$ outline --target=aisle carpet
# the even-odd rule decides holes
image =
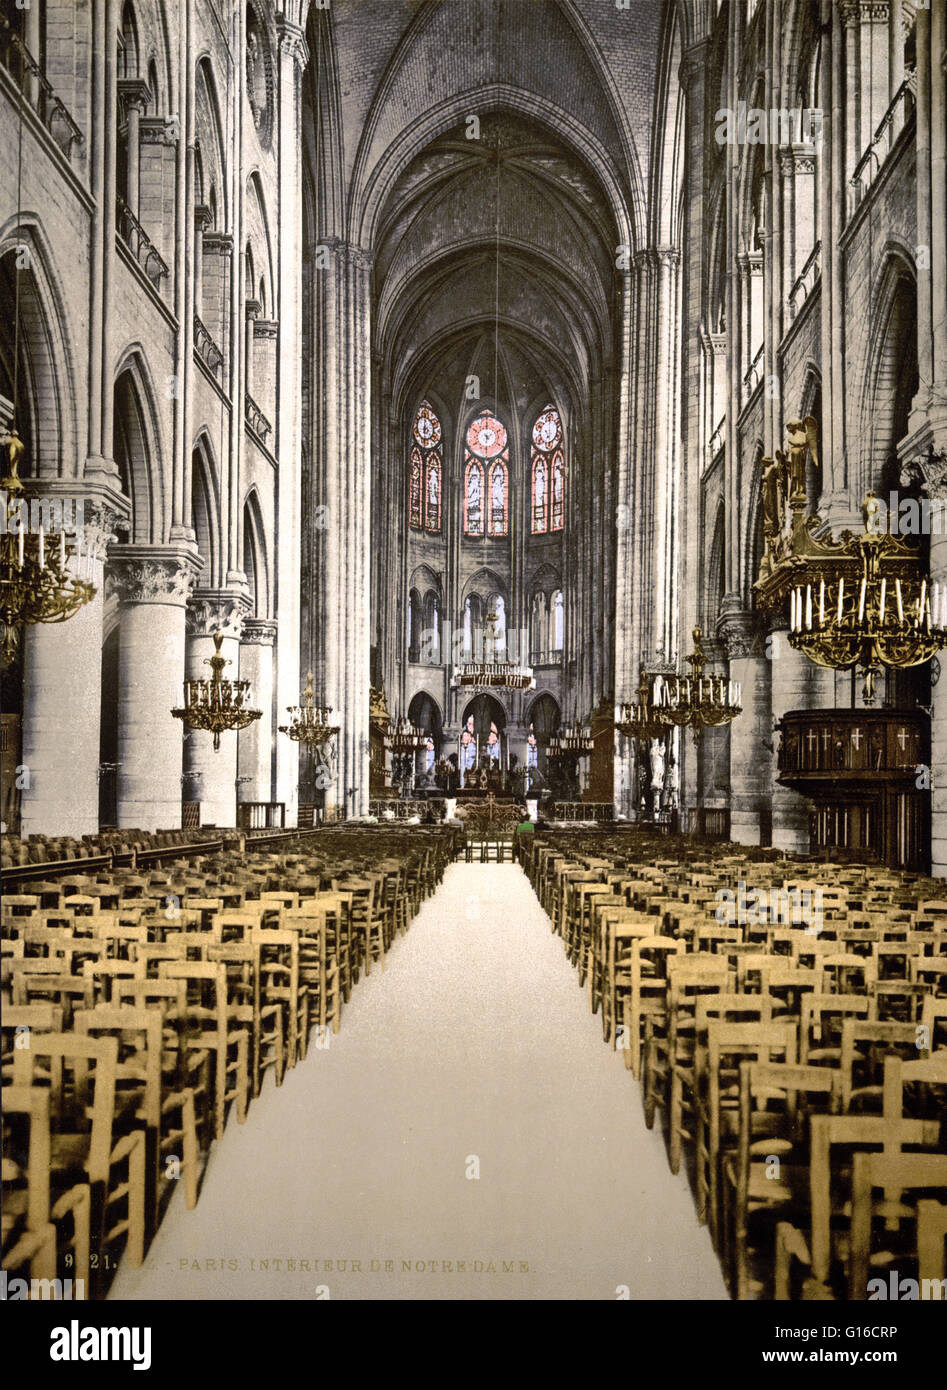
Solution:
[[[109,1296],[136,1299],[721,1299],[727,1296],[707,1230],[698,1226],[686,1178],[669,1174],[662,1136],[644,1127],[637,1084],[602,1040],[601,1025],[519,866],[455,864],[386,961],[358,985],[327,1050],[315,1046],[278,1089],[269,1075],[243,1126],[232,1116],[209,1161],[198,1207],[189,1213],[179,1189],[140,1271],[122,1264]]]

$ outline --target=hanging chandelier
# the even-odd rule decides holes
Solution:
[[[690,667],[690,675],[656,678],[653,699],[661,717],[668,725],[693,728],[694,743],[700,742],[704,728],[720,726],[733,721],[742,711],[742,688],[740,683],[731,681],[721,676],[703,675],[706,658],[702,645],[702,633],[698,626],[693,631],[694,650],[686,659],[685,664]]]
[[[218,629],[213,636],[215,655],[203,661],[212,668],[211,680],[197,678],[184,680],[184,707],[172,709],[172,716],[180,719],[189,730],[200,730],[213,733],[213,751],[219,751],[221,732],[242,729],[261,717],[262,711],[249,708],[250,680],[223,680],[221,674],[225,666],[232,663],[220,655],[224,633]]]
[[[307,684],[301,695],[301,703],[295,706],[287,707],[287,712],[290,716],[290,724],[279,727],[279,732],[284,733],[293,740],[311,748],[323,746],[332,738],[339,733],[339,726],[330,726],[331,707],[315,705],[314,699],[313,674],[310,670],[307,674]]]
[[[453,689],[468,687],[480,689],[500,688],[514,690],[535,689],[535,679],[532,667],[521,663],[499,660],[497,656],[498,641],[496,612],[489,612],[486,617],[483,632],[483,660],[464,661],[454,670],[451,683]]]
[[[0,542],[0,622],[2,626],[2,664],[5,669],[15,661],[19,645],[19,628],[24,625],[65,622],[96,595],[91,581],[95,554],[90,544],[84,551],[78,530],[68,542],[60,511],[60,527],[43,525],[54,516],[54,508],[28,496],[18,471],[24,448],[15,427],[11,427],[6,442],[8,469],[0,484],[3,490],[0,512],[4,530]],[[34,511],[41,517],[35,528],[29,523]]]
[[[653,701],[652,692],[656,682],[662,678],[656,673],[649,674],[643,665],[640,670],[637,701],[621,705],[621,717],[616,723],[617,730],[624,736],[643,742],[662,737],[672,725],[658,704]]]
[[[947,642],[947,587],[933,581],[917,547],[890,533],[890,521],[881,530],[878,499],[869,491],[862,506],[863,532],[843,531],[838,540],[813,534],[823,522],[816,516],[805,516],[808,503],[805,485],[807,443],[812,448],[814,421],[807,421],[808,434],[800,434],[799,422],[789,423],[790,451],[788,461],[782,453],[763,473],[765,553],[761,575],[755,586],[758,607],[771,611],[782,610],[789,601],[788,643],[821,667],[862,671],[864,704],[874,704],[877,678],[882,667],[905,669],[927,663]],[[788,524],[782,526],[781,506],[788,510]]]
[[[389,723],[384,736],[385,747],[396,756],[403,756],[418,752],[426,746],[427,736],[421,729],[410,723],[408,719],[404,718]]]
[[[571,725],[566,727],[559,733],[550,738],[547,748],[547,756],[554,758],[577,758],[590,755],[594,750],[594,743],[590,727],[586,725],[582,726]]]

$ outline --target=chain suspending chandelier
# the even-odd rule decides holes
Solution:
[[[310,748],[323,746],[339,733],[339,726],[331,726],[330,722],[332,707],[316,705],[314,700],[313,674],[310,670],[307,674],[307,684],[301,695],[300,705],[286,707],[290,718],[289,725],[279,726],[279,732],[284,733],[291,739]]]
[[[534,671],[530,666],[520,663],[498,660],[497,613],[491,612],[486,615],[483,632],[483,659],[464,661],[454,671],[451,684],[454,689],[468,687],[481,689],[500,688],[514,690],[535,689]]]
[[[760,577],[755,587],[758,607],[771,612],[789,606],[788,643],[818,665],[835,669],[859,669],[863,674],[863,700],[868,707],[875,702],[877,676],[882,667],[904,669],[924,664],[947,644],[947,588],[932,581],[919,549],[879,525],[877,499],[869,492],[862,507],[863,533],[843,531],[838,540],[813,534],[824,522],[817,516],[807,515],[806,464],[810,451],[817,462],[815,420],[789,422],[789,456],[777,451],[777,460],[764,460],[763,487],[764,529],[767,546]]]
[[[8,468],[2,482],[3,533],[0,548],[2,560],[0,619],[2,623],[2,662],[4,669],[15,661],[19,645],[19,628],[26,624],[66,622],[97,593],[92,583],[93,553],[90,545],[84,552],[78,531],[69,541],[64,527],[45,527],[42,518],[34,529],[30,522],[33,511],[48,519],[55,515],[54,508],[29,497],[17,470],[25,447],[13,426],[6,440]]]
[[[198,678],[184,679],[184,707],[172,709],[171,715],[182,720],[186,729],[212,732],[214,752],[219,751],[221,732],[242,729],[262,716],[262,711],[249,708],[250,680],[223,680],[222,670],[231,662],[220,655],[224,634],[219,629],[213,636],[215,655],[203,661],[211,667],[212,674],[210,680]]]

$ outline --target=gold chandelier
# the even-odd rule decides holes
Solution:
[[[789,423],[790,456],[780,454],[764,473],[764,528],[768,542],[761,575],[755,586],[758,606],[773,611],[789,604],[788,642],[816,664],[833,669],[860,669],[863,674],[863,700],[868,707],[875,702],[877,676],[882,667],[904,669],[924,664],[947,644],[947,588],[932,581],[918,549],[879,526],[877,498],[869,491],[862,506],[863,533],[843,531],[838,540],[813,534],[822,523],[817,516],[806,516],[805,462],[807,445],[812,449],[815,421],[808,420],[808,433],[800,434],[800,422]],[[780,531],[780,503],[789,508],[788,534]]]
[[[486,615],[483,632],[483,660],[463,661],[453,674],[451,684],[453,689],[468,687],[483,689],[498,688],[517,690],[535,689],[534,670],[526,664],[497,660],[497,613],[491,612]]]
[[[595,750],[590,726],[566,726],[561,732],[550,738],[547,747],[547,756],[554,758],[576,758],[590,755]]]
[[[73,543],[68,543],[64,526],[45,528],[42,518],[35,530],[29,525],[30,515],[38,500],[28,498],[18,470],[25,446],[12,426],[6,441],[8,469],[0,484],[3,490],[2,508],[3,532],[0,542],[0,591],[0,621],[2,625],[2,664],[5,669],[14,662],[18,651],[20,626],[39,623],[58,623],[66,621],[95,596],[96,590],[92,584],[93,554],[91,546],[83,553],[78,533]],[[44,515],[49,519],[51,508]]]
[[[261,717],[262,711],[249,708],[250,680],[223,680],[221,672],[231,662],[220,655],[224,633],[218,629],[213,636],[215,655],[203,661],[212,668],[211,680],[197,678],[184,680],[184,707],[172,709],[171,715],[182,720],[186,729],[212,732],[214,752],[219,751],[221,732],[242,729]]]
[[[671,725],[661,708],[652,701],[652,689],[658,677],[656,673],[649,674],[646,668],[641,666],[637,700],[621,705],[621,717],[616,722],[617,729],[624,736],[644,742],[663,737]]]
[[[399,720],[389,722],[384,735],[384,740],[386,748],[397,756],[403,756],[418,752],[426,746],[427,735],[418,727],[411,724],[409,720],[404,717]]]
[[[310,670],[307,674],[307,683],[299,705],[287,707],[287,713],[291,716],[290,723],[284,726],[279,726],[279,732],[284,733],[293,740],[312,748],[323,746],[333,737],[339,733],[339,726],[330,726],[331,707],[314,705],[313,674]]]
[[[702,646],[702,633],[698,626],[693,631],[694,650],[686,659],[685,664],[690,667],[690,675],[658,678],[653,698],[662,718],[670,725],[693,728],[694,743],[699,743],[704,727],[716,727],[731,722],[742,713],[742,685],[720,676],[702,674],[707,659]]]

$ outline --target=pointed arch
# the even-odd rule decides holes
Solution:
[[[241,566],[249,584],[253,616],[268,619],[271,615],[270,591],[265,533],[259,496],[255,487],[248,492],[244,502],[242,522],[242,553]]]
[[[918,389],[919,379],[917,344],[917,296],[915,267],[910,257],[900,245],[890,242],[871,302],[874,308],[868,334],[863,378],[861,427],[857,433],[861,443],[855,487],[860,498],[870,489],[882,492],[898,484],[897,445],[906,433],[911,402]]]
[[[39,219],[29,211],[5,221],[0,232],[0,263],[5,313],[0,327],[1,359],[12,387],[14,374],[14,305],[19,280],[20,324],[19,400],[15,404],[20,435],[29,450],[23,472],[45,477],[74,477],[87,450],[79,445],[73,350],[70,345],[80,341],[67,330],[67,316],[54,256]]]
[[[118,362],[114,388],[113,432],[113,456],[121,474],[123,490],[131,503],[131,539],[137,543],[160,543],[166,535],[165,499],[161,460],[164,456],[161,444],[160,417],[156,405],[153,384],[142,345],[134,344],[123,353]]]
[[[198,588],[216,588],[222,584],[221,566],[220,503],[216,469],[211,442],[206,432],[201,432],[192,454],[191,493],[192,522],[202,562],[202,568],[198,577]]]

